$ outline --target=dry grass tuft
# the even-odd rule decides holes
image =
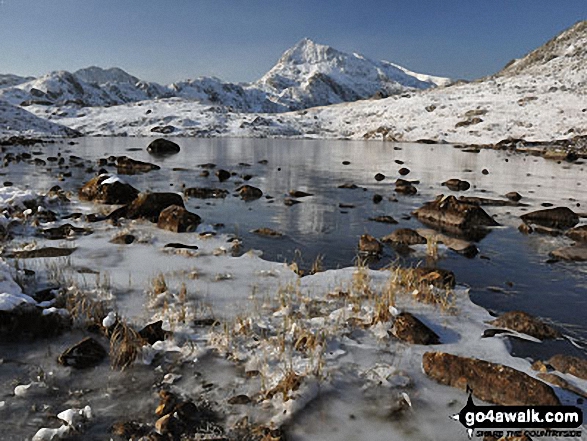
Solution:
[[[138,356],[141,348],[143,344],[143,340],[137,332],[125,323],[119,320],[116,325],[110,336],[110,356],[112,368],[120,369],[124,369],[132,364]]]
[[[289,400],[291,392],[298,390],[302,382],[303,377],[297,374],[291,369],[286,372],[284,376],[279,382],[276,386],[267,391],[263,395],[263,400],[269,400],[273,398],[276,394],[282,394],[284,402]]]

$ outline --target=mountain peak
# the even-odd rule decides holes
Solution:
[[[95,84],[116,83],[126,83],[135,84],[140,81],[138,78],[130,74],[119,68],[115,67],[106,69],[96,66],[92,66],[77,70],[74,74],[77,77],[86,82]]]
[[[323,62],[343,54],[329,46],[320,44],[308,38],[304,38],[287,50],[286,50],[279,61],[284,64],[302,64],[306,63],[311,64],[315,64]]]

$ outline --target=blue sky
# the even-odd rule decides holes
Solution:
[[[73,70],[91,65],[122,68],[143,79],[164,83],[206,75],[213,75],[228,81],[251,81],[257,79],[272,66],[286,49],[305,37],[347,52],[358,52],[370,58],[392,61],[415,71],[458,78],[472,79],[496,72],[513,58],[520,57],[578,21],[587,19],[587,0],[408,0],[404,1],[382,0],[105,0],[0,0],[0,73],[38,75],[60,69]]]

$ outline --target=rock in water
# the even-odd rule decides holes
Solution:
[[[117,168],[117,172],[121,174],[131,175],[141,173],[145,173],[154,170],[158,170],[161,168],[159,166],[154,164],[141,161],[135,160],[126,156],[122,156],[117,158],[116,166]]]
[[[191,188],[186,188],[183,193],[188,197],[193,197],[202,199],[217,198],[224,198],[228,195],[228,191],[223,189],[218,188],[196,187]]]
[[[403,341],[413,344],[427,345],[438,344],[440,343],[439,336],[413,315],[407,312],[401,312],[395,319],[391,332],[395,337]]]
[[[440,195],[433,201],[425,203],[422,207],[417,209],[413,213],[419,220],[437,227],[443,228],[465,234],[469,231],[488,226],[498,226],[497,222],[483,210],[480,206],[460,201],[453,196],[446,196]]]
[[[129,184],[114,176],[107,175],[103,174],[95,177],[89,181],[79,190],[78,195],[81,200],[92,201],[108,204],[125,204],[129,203],[137,197],[139,191]]]
[[[246,201],[250,201],[258,199],[262,197],[263,196],[263,192],[258,188],[248,185],[244,185],[238,188],[237,189],[237,190],[241,198],[242,199]]]
[[[489,323],[494,326],[512,330],[532,336],[541,340],[548,339],[554,339],[562,337],[560,332],[527,313],[520,311],[510,311],[500,316]]]
[[[469,190],[470,186],[469,182],[454,178],[455,179],[450,179],[442,183],[442,185],[447,187],[448,188],[453,191],[464,191]]]
[[[160,192],[162,193],[142,193],[131,203],[114,211],[108,215],[108,218],[115,219],[123,217],[130,219],[137,219],[142,218],[150,220],[152,222],[157,222],[160,214],[164,209],[172,205],[176,205],[185,208],[182,196],[176,193]]]
[[[153,141],[148,145],[147,150],[150,153],[154,155],[164,155],[175,154],[180,152],[180,146],[174,142],[162,138],[158,138]]]
[[[440,383],[464,390],[470,388],[474,396],[484,401],[500,405],[535,406],[549,406],[560,405],[560,401],[550,386],[508,366],[471,358],[463,357],[441,352],[428,352],[423,355],[423,369],[426,374]]]
[[[106,350],[97,341],[90,337],[88,337],[72,347],[68,349],[59,356],[58,361],[65,366],[69,366],[80,369],[90,368],[99,365],[107,355]]]
[[[377,239],[372,236],[368,234],[364,234],[360,237],[359,244],[359,251],[365,254],[374,255],[380,255],[383,250],[383,246]]]
[[[587,225],[583,225],[576,227],[569,230],[564,234],[571,239],[576,241],[579,242],[587,242]]]
[[[168,230],[174,232],[192,232],[196,230],[198,225],[201,223],[201,219],[199,215],[190,212],[181,206],[176,205],[172,205],[161,211],[158,219],[157,226],[162,229]]]
[[[565,230],[573,227],[579,223],[579,216],[569,208],[565,207],[555,207],[557,208],[545,209],[536,211],[522,215],[521,218],[526,224],[537,224],[545,227]]]
[[[390,234],[386,236],[381,239],[382,242],[389,243],[397,245],[407,245],[405,246],[420,244],[426,244],[427,240],[423,237],[416,231],[412,229],[406,228],[401,228],[394,231]]]

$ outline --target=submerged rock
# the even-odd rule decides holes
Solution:
[[[423,355],[423,369],[426,374],[440,383],[464,390],[470,388],[474,396],[484,401],[504,406],[515,405],[521,406],[526,405],[534,406],[560,405],[560,401],[550,386],[508,366],[471,358],[463,357],[441,352],[428,352]]]
[[[157,225],[159,228],[174,232],[192,232],[196,230],[201,221],[200,216],[187,210],[182,206],[172,205],[161,211],[158,220]]]
[[[282,233],[267,227],[261,227],[263,228],[256,229],[251,231],[252,233],[263,236],[276,237],[282,237],[283,235]]]
[[[574,246],[564,247],[556,249],[549,253],[551,257],[555,259],[562,260],[577,262],[583,262],[587,261],[587,246],[583,244],[582,246]]]
[[[402,312],[395,318],[393,326],[391,330],[391,334],[403,341],[413,344],[428,345],[439,344],[440,340],[438,335],[424,324],[418,318],[407,312]]]
[[[231,177],[231,173],[229,171],[222,169],[220,169],[216,171],[215,174],[220,182],[223,182],[227,180]]]
[[[406,195],[413,195],[417,193],[417,189],[413,184],[412,182],[400,178],[396,180],[395,185],[395,192]]]
[[[117,157],[116,165],[118,173],[123,174],[129,175],[149,172],[153,170],[158,170],[161,168],[159,166],[151,163],[135,160],[129,157],[125,156]]]
[[[387,235],[381,239],[382,242],[394,244],[399,245],[403,245],[407,246],[419,244],[426,244],[427,240],[423,237],[416,231],[412,229],[406,228],[400,228]]]
[[[289,193],[290,196],[293,197],[297,198],[313,196],[313,194],[298,190],[290,190]]]
[[[380,215],[382,216],[378,216],[369,218],[370,221],[378,222],[382,223],[391,224],[395,224],[399,223],[391,216],[387,215]]]
[[[526,334],[541,340],[548,339],[554,339],[562,337],[560,332],[527,313],[520,311],[510,311],[500,316],[489,323],[494,326],[507,329]]]
[[[175,154],[180,152],[180,146],[174,142],[162,138],[158,138],[153,141],[148,145],[147,150],[150,153],[156,155],[164,155]],[[160,133],[166,133],[161,131]],[[169,125],[165,127],[170,127]],[[155,128],[151,130],[154,131]]]
[[[103,174],[95,177],[89,181],[79,190],[78,195],[81,200],[92,201],[108,204],[128,204],[138,196],[139,191],[129,184],[114,176],[107,175]]]
[[[557,208],[545,209],[536,211],[522,215],[521,218],[526,224],[535,224],[550,228],[565,230],[573,227],[579,223],[579,216],[569,208],[565,207],[555,207]]]
[[[479,252],[475,244],[469,241],[450,237],[431,229],[418,229],[417,233],[428,241],[443,244],[448,248],[467,257],[474,257]]]
[[[580,225],[582,226],[575,227],[567,231],[565,234],[569,238],[578,242],[587,242],[587,225]]]
[[[219,198],[225,198],[229,193],[227,190],[218,188],[198,187],[194,187],[192,188],[188,188],[184,190],[184,194],[188,197],[193,197],[202,199]]]
[[[91,337],[88,337],[65,351],[59,356],[58,361],[61,365],[73,367],[77,369],[84,369],[94,367],[101,363],[108,354],[101,344]]]

